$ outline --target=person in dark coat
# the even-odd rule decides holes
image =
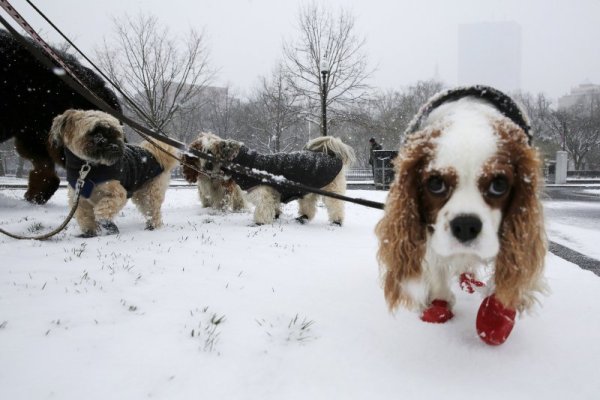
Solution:
[[[371,137],[369,140],[370,147],[369,154],[369,165],[371,165],[373,175],[375,175],[374,172],[374,151],[378,150],[382,150],[382,145],[376,142],[375,138]]]

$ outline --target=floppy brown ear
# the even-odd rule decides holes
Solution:
[[[402,292],[401,283],[409,279],[420,277],[422,260],[425,254],[426,236],[426,225],[422,218],[419,202],[419,171],[422,167],[424,161],[424,143],[416,144],[408,143],[395,161],[395,178],[388,195],[383,217],[376,226],[375,231],[379,240],[378,259],[382,267],[382,274],[385,297],[391,311],[400,304],[410,307],[412,302],[409,296]]]
[[[183,153],[182,158],[182,173],[187,182],[192,183],[196,183],[198,178],[199,174],[198,170],[200,169],[199,159],[197,157]],[[199,151],[203,151],[200,139],[197,139],[189,145],[189,148],[194,149]]]
[[[514,162],[516,177],[511,196],[511,202],[502,222],[499,234],[500,238],[500,250],[496,259],[495,275],[496,297],[504,306],[521,311],[531,306],[535,299],[535,292],[544,290],[541,282],[545,256],[547,251],[547,242],[544,227],[542,206],[539,198],[540,170],[540,162],[536,150],[523,141],[512,145],[511,152],[516,155]]]
[[[69,109],[54,118],[49,132],[49,138],[48,138],[50,147],[57,147],[64,146],[63,136],[68,126],[71,122],[72,117],[77,111],[73,109]]]

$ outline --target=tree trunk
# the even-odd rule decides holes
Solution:
[[[2,153],[0,150],[0,176],[4,176],[5,175],[4,158]]]

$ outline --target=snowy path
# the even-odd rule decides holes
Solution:
[[[250,213],[224,215],[200,209],[194,189],[169,189],[165,206],[165,228],[155,232],[144,232],[142,219],[131,204],[117,221],[122,235],[83,240],[73,236],[80,232],[74,223],[58,239],[43,243],[0,238],[0,398],[5,399],[207,399],[508,399],[597,399],[600,387],[597,371],[600,354],[600,278],[554,256],[547,256],[547,276],[552,292],[534,314],[521,317],[507,343],[495,349],[484,344],[476,336],[474,323],[481,296],[459,293],[455,319],[442,326],[424,324],[414,314],[400,310],[394,317],[386,311],[375,260],[376,240],[372,230],[382,212],[353,205],[347,207],[347,224],[342,228],[328,226],[323,208],[314,222],[302,227],[293,221],[297,205],[289,204],[275,226],[251,227]],[[66,197],[63,189],[44,207],[32,207],[21,201],[23,190],[0,191],[3,228],[15,231],[41,223],[49,228],[66,215]],[[384,192],[350,191],[350,195],[383,201]],[[591,231],[598,242],[600,231]]]

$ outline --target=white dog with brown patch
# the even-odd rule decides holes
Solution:
[[[541,203],[539,199],[540,163],[536,150],[530,143],[529,125],[525,114],[509,97],[492,88],[481,86],[454,89],[434,97],[423,107],[406,131],[405,144],[395,162],[395,180],[388,195],[384,216],[375,229],[379,239],[378,257],[383,267],[384,291],[390,309],[403,305],[419,311],[425,322],[442,323],[452,318],[455,298],[450,285],[452,277],[458,278],[463,289],[470,292],[484,286],[476,274],[487,266],[492,274],[477,317],[477,332],[484,342],[495,345],[503,343],[512,330],[516,313],[530,308],[535,301],[536,294],[545,290],[542,273],[547,249]]]
[[[162,144],[153,145],[145,141],[138,146],[125,143],[123,129],[118,120],[108,114],[98,111],[68,110],[62,114],[54,118],[49,137],[50,145],[58,148],[64,146],[64,161],[67,171],[69,203],[73,204],[75,197],[75,188],[81,167],[87,163],[91,168],[81,191],[81,197],[75,215],[84,237],[91,237],[100,234],[115,234],[120,232],[113,220],[130,197],[146,220],[146,229],[152,230],[162,225],[161,208],[169,182],[172,169],[177,165],[177,160],[168,154],[176,154],[176,148]]]

